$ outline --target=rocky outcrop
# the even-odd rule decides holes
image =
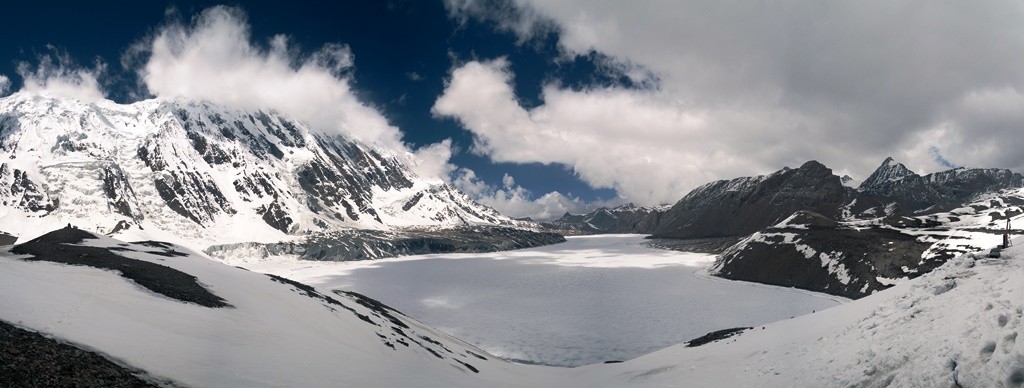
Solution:
[[[42,215],[48,214],[57,208],[59,202],[53,198],[31,177],[24,170],[13,168],[7,163],[0,163],[0,201],[3,205],[20,209],[27,212]]]
[[[730,279],[799,288],[852,298],[859,298],[890,286],[895,283],[886,279],[913,278],[942,264],[946,258],[935,257],[922,263],[922,255],[932,244],[920,240],[915,236],[884,226],[874,226],[855,228],[834,221],[819,214],[801,211],[779,224],[753,234],[723,253],[712,269],[715,275]]]

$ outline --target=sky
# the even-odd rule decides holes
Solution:
[[[732,2],[728,1],[500,0],[391,1],[280,2],[176,2],[22,3],[5,6],[7,17],[0,26],[0,93],[50,93],[88,100],[109,99],[123,104],[154,97],[187,97],[246,107],[268,107],[298,117],[321,131],[337,131],[407,156],[421,175],[445,180],[485,204],[511,216],[544,219],[630,202],[642,205],[672,204],[693,188],[713,180],[762,174],[816,159],[840,174],[863,179],[889,155],[921,174],[959,166],[1024,168],[1024,93],[1024,4],[1013,1]]]

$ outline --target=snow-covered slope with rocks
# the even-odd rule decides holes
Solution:
[[[243,110],[183,99],[151,99],[123,106],[109,101],[91,102],[16,93],[0,101],[0,225],[18,225],[17,232],[28,238],[68,223],[105,233],[142,228],[152,235],[202,248],[211,244],[253,241],[276,242],[311,233],[355,228],[385,230],[412,226],[523,225],[479,204],[443,182],[421,178],[410,169],[411,155],[401,155],[337,135],[314,130],[295,120],[269,110]]]
[[[811,212],[801,211],[777,224],[750,235],[723,252],[712,273],[726,278],[802,288],[855,298],[861,297],[930,271],[950,259],[964,253],[975,253],[987,251],[1002,243],[1003,234],[1021,235],[1024,210],[1024,188],[1015,188],[979,195],[973,200],[951,210],[921,215],[906,216],[895,213],[872,218],[836,220]]]
[[[102,355],[156,383],[196,386],[561,386],[569,387],[698,386],[985,386],[1019,387],[1024,385],[1024,347],[1018,339],[1024,323],[1024,247],[1011,247],[998,260],[966,255],[951,260],[930,273],[865,298],[810,314],[752,328],[727,331],[733,335],[704,336],[712,342],[691,341],[620,363],[557,368],[510,363],[420,323],[365,296],[350,292],[321,290],[285,279],[231,267],[179,246],[151,241],[128,243],[67,228],[0,254],[0,320]],[[156,270],[178,274],[173,282],[150,283],[147,276]]]
[[[931,273],[871,296],[815,313],[751,329],[731,338],[698,347],[674,346],[621,364],[586,366],[575,371],[578,376],[586,376],[586,382],[598,386],[795,386],[803,387],[876,386],[924,387],[955,386],[1024,387],[1024,342],[1018,339],[1024,327],[1024,249],[1018,246],[1005,251],[1002,259],[987,259],[962,256],[948,262]]]
[[[374,300],[355,293],[323,291],[279,277],[257,273],[221,264],[186,248],[158,242],[129,243],[66,227],[0,254],[0,320],[67,341],[146,372],[146,379],[190,386],[386,386],[449,385],[456,383],[515,380],[510,374],[516,366],[426,326]]]

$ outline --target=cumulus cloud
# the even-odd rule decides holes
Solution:
[[[452,145],[451,139],[446,139],[441,142],[422,147],[415,151],[415,157],[412,161],[412,165],[415,172],[422,177],[444,180],[452,173],[455,167],[448,162],[455,151]]]
[[[0,95],[4,95],[5,94],[10,90],[11,84],[10,79],[6,76],[2,74],[0,74]]]
[[[575,214],[587,213],[601,206],[613,206],[621,203],[617,201],[601,201],[589,202],[567,196],[555,191],[533,198],[532,192],[516,184],[512,176],[505,174],[502,181],[502,187],[494,187],[479,179],[473,170],[468,168],[458,168],[452,172],[452,185],[462,191],[481,204],[491,207],[508,216],[516,218],[528,217],[538,221],[547,221],[556,219],[568,212]]]
[[[562,164],[571,167],[585,182],[594,187],[615,189],[620,195],[636,203],[648,205],[674,202],[683,196],[687,190],[717,176],[747,173],[758,168],[744,159],[722,152],[732,146],[715,132],[714,128],[725,124],[757,130],[750,135],[766,144],[780,131],[762,123],[742,122],[742,117],[712,117],[707,111],[688,108],[682,104],[665,101],[647,92],[613,88],[574,91],[548,86],[543,89],[543,105],[528,110],[520,106],[513,91],[508,63],[503,58],[486,62],[470,62],[454,70],[443,94],[435,103],[433,111],[436,115],[455,118],[475,134],[472,152],[489,156],[499,162]],[[756,153],[761,151],[759,147],[747,147],[746,152]],[[809,144],[815,140],[809,138],[793,142]]]
[[[644,90],[608,88],[575,91],[548,84],[543,90],[544,105],[527,111],[513,104],[507,67],[499,61],[470,63],[455,69],[448,89],[435,107],[438,114],[456,117],[480,139],[475,149],[498,160],[566,164],[596,187],[613,187],[641,204],[669,197],[665,191],[683,191],[709,179],[768,172],[814,158],[842,173],[864,177],[887,155],[894,155],[923,173],[944,168],[928,149],[937,146],[946,158],[970,165],[1024,168],[1024,155],[1002,140],[1024,125],[1017,92],[1024,89],[1024,29],[1020,24],[1024,8],[1012,1],[919,3],[908,1],[872,2],[832,2],[796,1],[745,3],[714,1],[656,2],[514,0],[502,2],[452,0],[445,3],[455,19],[475,18],[528,40],[538,34],[536,18],[547,19],[555,27],[563,56],[586,56],[595,51],[653,74],[658,85]],[[480,82],[483,89],[475,93],[502,107],[489,107],[469,101],[470,82]],[[561,136],[556,130],[564,125],[578,127]],[[635,160],[647,158],[662,166],[645,166]],[[558,137],[580,137],[582,141],[569,141]]]
[[[47,46],[48,52],[39,56],[36,64],[21,61],[17,66],[17,72],[23,80],[23,85],[20,91],[25,93],[77,99],[88,101],[97,101],[105,99],[106,94],[101,85],[99,79],[106,71],[105,63],[97,59],[92,68],[83,67],[74,61],[69,54],[58,49],[53,46]],[[11,84],[5,76],[0,82],[0,89],[5,89]]]
[[[353,55],[347,44],[329,43],[306,55],[284,35],[276,35],[265,44],[254,42],[245,14],[239,9],[219,6],[204,10],[187,23],[173,20],[133,47],[121,61],[126,64],[140,61],[139,76],[149,93],[159,97],[185,97],[245,108],[271,108],[309,123],[314,129],[333,134],[340,133],[387,150],[397,150],[398,156],[440,159],[413,161],[421,167],[419,171],[425,174],[446,173],[444,166],[450,156],[450,142],[427,147],[414,154],[402,141],[399,129],[391,125],[380,111],[358,99],[351,88],[352,79]]]

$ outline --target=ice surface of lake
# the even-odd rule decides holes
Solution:
[[[680,343],[718,329],[759,325],[821,310],[839,303],[845,299],[804,291],[708,277],[704,274],[715,258],[711,255],[661,250],[647,247],[643,236],[631,235],[572,237],[566,243],[526,250],[485,254],[453,254],[417,256],[369,262],[279,262],[247,265],[250,269],[282,275],[323,288],[353,290],[379,300],[423,322],[505,358],[548,365],[575,366],[614,360],[625,360]]]

